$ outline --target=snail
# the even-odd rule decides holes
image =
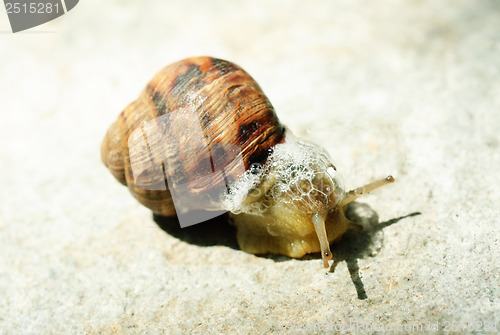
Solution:
[[[227,211],[237,231],[237,242],[242,250],[255,254],[280,254],[298,259],[308,253],[320,252],[326,269],[332,256],[330,244],[340,238],[352,224],[344,214],[345,206],[362,195],[394,181],[392,175],[346,193],[340,185],[336,169],[324,148],[295,137],[279,120],[272,105],[255,80],[240,67],[230,62],[210,57],[193,57],[176,62],[162,69],[147,85],[138,98],[125,108],[108,130],[101,145],[102,161],[118,181],[127,186],[137,200],[158,215],[175,216],[191,224],[203,221],[211,212],[215,216]]]

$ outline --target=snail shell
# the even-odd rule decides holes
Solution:
[[[253,78],[235,64],[211,57],[196,57],[179,61],[166,67],[154,76],[137,99],[126,108],[108,130],[101,146],[102,161],[118,181],[127,186],[137,200],[157,214],[166,216],[183,215],[187,212],[199,210],[218,212],[228,210],[237,229],[237,239],[241,249],[254,254],[275,253],[299,258],[307,253],[320,251],[326,268],[331,257],[329,244],[340,237],[350,225],[344,214],[344,206],[358,196],[394,180],[390,177],[345,194],[336,178],[336,172],[326,152],[322,148],[296,138],[280,123],[272,105]]]

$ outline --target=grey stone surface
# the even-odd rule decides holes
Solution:
[[[0,220],[0,328],[4,334],[75,333],[244,333],[329,333],[338,326],[352,334],[359,327],[394,327],[420,325],[429,333],[429,325],[438,325],[440,331],[481,329],[494,334],[493,323],[500,330],[499,204],[500,200],[500,6],[497,1],[242,1],[86,1],[81,1],[70,13],[26,33],[10,34],[6,14],[0,14]],[[149,211],[134,200],[126,188],[117,183],[100,162],[99,144],[108,126],[160,68],[183,57],[207,54],[234,61],[255,77],[274,104],[281,120],[298,135],[326,147],[343,175],[347,189],[391,173],[398,181],[363,198],[351,211],[372,227],[359,236],[348,236],[335,250],[338,263],[332,272],[323,269],[317,255],[304,260],[250,255],[235,248],[231,230],[218,223],[186,231],[175,228],[175,222],[161,222],[167,232],[160,228]],[[380,224],[374,222],[369,207],[377,212]],[[221,235],[208,234],[220,225]]]

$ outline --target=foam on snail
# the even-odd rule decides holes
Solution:
[[[309,252],[320,252],[325,267],[329,267],[328,262],[332,257],[329,244],[336,240],[348,229],[351,224],[344,214],[344,206],[358,197],[392,181],[392,176],[345,193],[339,180],[335,167],[330,163],[331,159],[325,150],[318,146],[297,138],[285,127],[285,140],[275,146],[272,154],[264,165],[260,166],[258,175],[254,175],[251,171],[246,171],[240,180],[232,186],[233,193],[225,195],[225,207],[229,208],[234,223],[238,228],[238,240],[241,247],[254,253],[283,253],[292,257],[300,257]]]

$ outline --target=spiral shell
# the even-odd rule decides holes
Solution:
[[[207,57],[185,59],[169,65],[156,74],[137,99],[128,106],[110,127],[101,146],[102,160],[117,180],[128,187],[133,195],[144,205],[159,215],[171,216],[175,214],[172,198],[161,169],[166,169],[175,179],[178,185],[182,185],[192,193],[191,199],[197,199],[196,194],[217,194],[209,191],[211,187],[219,187],[226,182],[221,179],[221,174],[210,175],[204,160],[199,158],[209,156],[215,166],[229,165],[225,170],[227,179],[235,180],[239,171],[230,164],[236,153],[226,149],[231,144],[240,149],[245,171],[253,165],[265,163],[274,146],[284,139],[284,128],[280,123],[272,105],[253,78],[235,64],[219,59]],[[130,155],[129,148],[129,138],[135,130],[140,129],[143,125],[169,113],[175,112],[175,116],[158,125],[162,132],[156,139],[149,139],[149,146],[157,146],[154,155],[167,151],[178,159],[183,165],[163,166],[162,157],[149,157],[139,150]],[[202,203],[204,210],[223,209],[219,199],[205,199]],[[138,179],[134,178],[130,159],[138,164],[143,162],[151,167],[143,170]],[[193,134],[197,134],[200,124],[204,142],[198,146],[193,144]],[[161,143],[161,134],[168,134],[168,138],[175,142]]]

